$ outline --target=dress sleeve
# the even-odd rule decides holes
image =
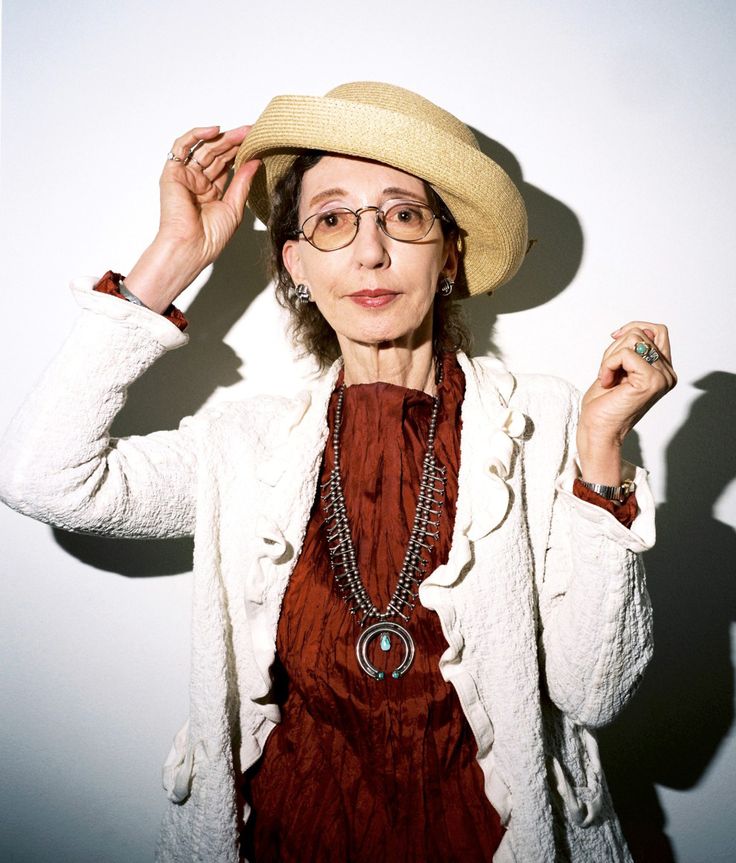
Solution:
[[[620,503],[607,499],[583,485],[582,481],[576,478],[573,485],[573,494],[578,498],[598,506],[611,514],[626,528],[630,528],[638,512],[638,506],[636,500],[636,496],[633,492],[627,496],[626,500]]]
[[[179,430],[122,438],[111,438],[109,428],[126,399],[127,388],[163,353],[186,343],[187,337],[173,323],[149,310],[92,290],[96,280],[86,278],[71,285],[83,311],[68,339],[10,425],[0,448],[0,498],[19,512],[68,530],[133,537],[175,537],[193,533],[196,462],[196,435],[193,420],[184,420]]]
[[[123,295],[120,285],[124,280],[121,274],[111,271],[107,271],[94,287],[94,291],[114,296],[127,302],[129,299]],[[186,318],[179,309],[171,303],[162,314],[163,317],[175,325],[181,331],[187,330],[188,322]]]
[[[625,526],[603,508],[573,494],[574,479],[579,475],[575,459],[570,457],[557,483],[539,596],[541,660],[549,694],[554,703],[577,723],[593,727],[604,725],[612,720],[636,689],[652,654],[652,617],[641,554],[654,544],[654,503],[645,470],[626,464],[624,477],[636,480],[638,511],[630,527]]]

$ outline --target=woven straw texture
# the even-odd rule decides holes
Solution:
[[[268,223],[272,190],[302,150],[319,150],[375,160],[397,168],[427,181],[445,201],[461,229],[463,274],[458,281],[465,296],[494,290],[513,276],[523,260],[527,242],[527,213],[520,193],[503,169],[483,154],[468,127],[452,115],[409,90],[382,83],[360,82],[338,86],[324,97],[280,96],[273,99],[258,119],[236,156],[235,166],[258,156],[264,163],[255,176],[248,203],[261,222]]]

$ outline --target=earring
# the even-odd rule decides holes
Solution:
[[[441,280],[438,290],[442,297],[449,297],[452,292],[454,287],[454,282],[448,277],[446,277]]]
[[[311,301],[312,299],[310,291],[307,285],[301,283],[296,286],[295,292],[297,301],[299,305],[303,305]]]

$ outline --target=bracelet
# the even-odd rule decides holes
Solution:
[[[620,486],[608,486],[590,482],[580,479],[579,482],[585,487],[607,500],[611,500],[620,503],[626,500],[629,496],[636,488],[636,484],[631,480],[625,480]]]
[[[148,307],[125,286],[123,278],[121,274],[109,271],[95,284],[94,291],[114,296],[120,299],[151,311],[153,311]],[[180,331],[184,331],[188,325],[187,319],[172,303],[161,315],[175,325]]]
[[[117,286],[119,291],[125,299],[134,304],[144,308],[150,308],[127,288],[123,279],[121,278],[118,282]]]

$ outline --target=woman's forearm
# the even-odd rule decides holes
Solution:
[[[0,497],[18,511],[66,529],[129,536],[187,535],[193,527],[194,448],[192,432],[185,430],[117,440],[110,437],[109,428],[124,403],[128,386],[168,349],[184,343],[187,338],[172,325],[152,312],[101,294],[93,294],[90,285],[78,295],[86,308],[69,338],[17,414],[6,432],[0,452]]]

